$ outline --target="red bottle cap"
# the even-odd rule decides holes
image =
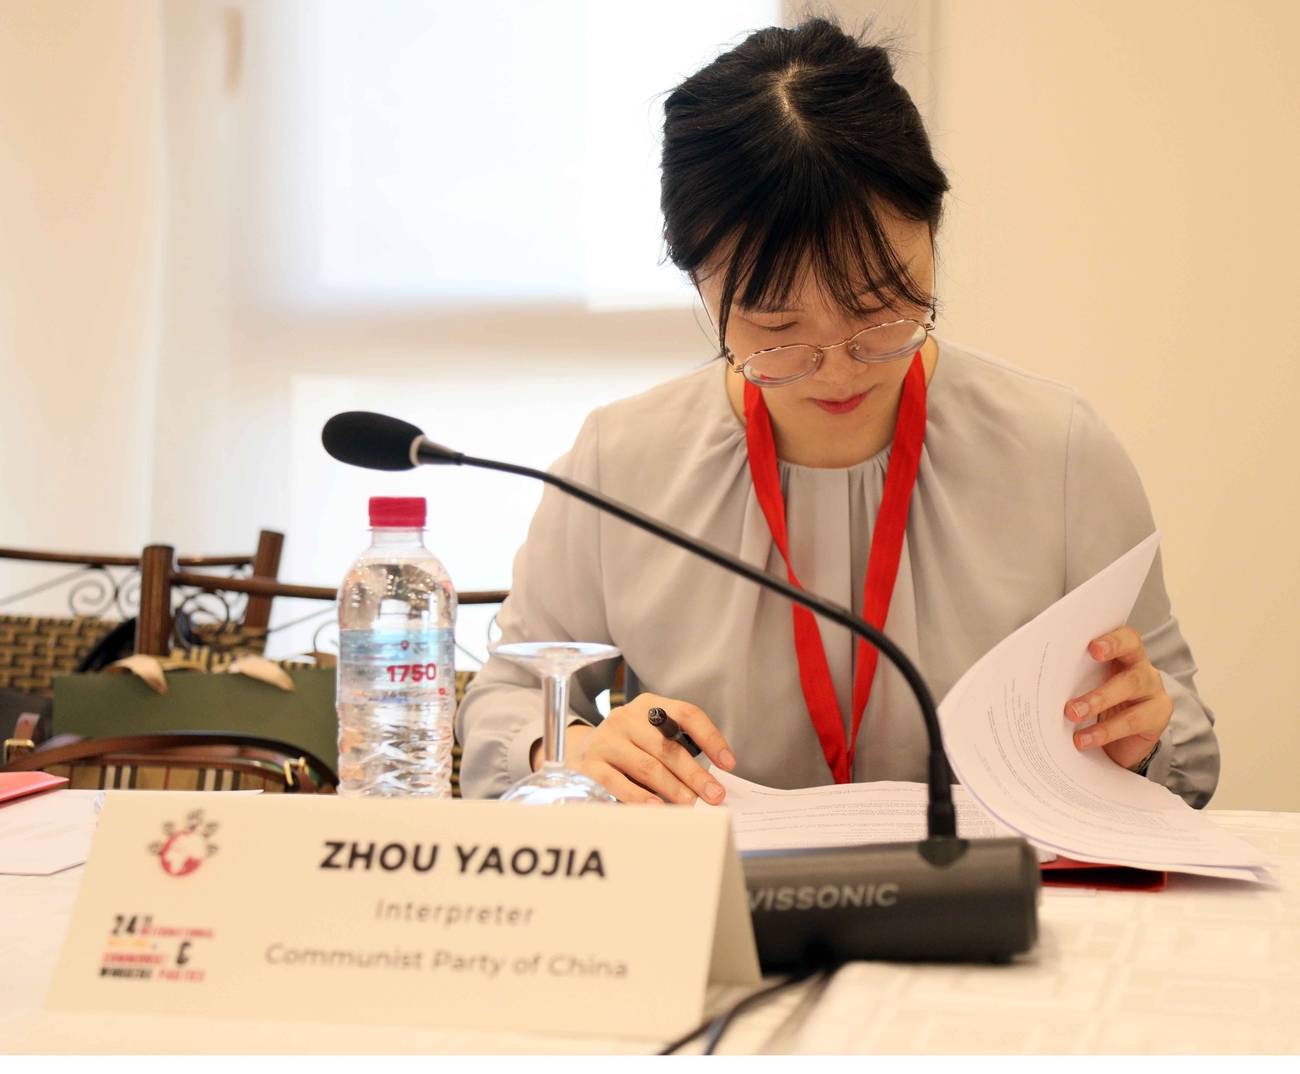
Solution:
[[[371,497],[369,501],[369,519],[371,527],[388,528],[424,528],[427,516],[427,506],[426,499],[422,497]]]

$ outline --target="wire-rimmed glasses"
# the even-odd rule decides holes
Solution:
[[[887,363],[913,355],[924,343],[935,326],[932,316],[924,322],[903,319],[867,328],[839,343],[823,347],[806,344],[785,345],[752,352],[743,362],[738,362],[728,347],[722,356],[734,370],[742,373],[749,382],[761,387],[770,387],[791,384],[814,373],[820,365],[827,351],[842,346],[853,359],[868,364]]]
[[[568,714],[568,687],[570,675],[587,665],[618,657],[621,651],[613,646],[595,643],[569,642],[524,642],[497,645],[491,651],[493,656],[503,657],[533,672],[543,681],[543,759],[540,767],[507,790],[499,800],[534,805],[614,803],[618,800],[599,783],[564,765],[564,740]]]

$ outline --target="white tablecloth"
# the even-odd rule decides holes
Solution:
[[[795,989],[737,1021],[720,1051],[845,1052],[1071,1053],[1300,1052],[1300,814],[1214,812],[1215,819],[1282,862],[1280,889],[1177,876],[1162,893],[1044,893],[1040,914],[1040,943],[1031,955],[1007,967],[857,963],[843,967],[823,989]],[[81,868],[48,877],[0,877],[0,1052],[41,1051],[107,1052],[630,1052],[653,1050],[644,1042],[536,1037],[514,1034],[265,1023],[54,1013],[40,1010],[81,878]]]

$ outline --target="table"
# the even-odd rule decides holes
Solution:
[[[721,1052],[874,1053],[1300,1053],[1300,814],[1215,811],[1215,821],[1265,850],[1281,864],[1281,888],[1267,889],[1243,883],[1174,876],[1166,892],[1151,894],[1045,890],[1040,911],[1040,943],[1032,954],[1006,967],[856,963],[843,967],[826,985],[796,988],[738,1020],[722,1043]],[[355,1027],[44,1013],[40,1009],[83,872],[79,867],[51,877],[0,877],[0,1052],[492,1052],[629,1053],[653,1050],[646,1042],[441,1030],[371,1030]]]

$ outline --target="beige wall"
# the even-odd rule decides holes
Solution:
[[[1291,687],[1300,661],[1300,547],[1300,343],[1291,325],[1300,292],[1300,66],[1295,62],[1300,6],[1286,0],[1233,4],[1100,0],[1082,4],[1012,0],[939,0],[929,54],[936,89],[935,142],[955,185],[943,245],[944,329],[953,337],[1081,388],[1129,448],[1145,481],[1164,540],[1166,575],[1173,603],[1202,670],[1197,682],[1218,716],[1224,765],[1216,807],[1300,809],[1300,706]]]
[[[157,492],[150,507],[149,538],[187,550],[249,550],[260,527],[241,506],[240,485],[246,487],[257,466],[243,466],[244,444],[256,438],[232,420],[236,395],[231,371],[230,256],[235,226],[233,180],[238,154],[240,83],[243,47],[239,9],[223,0],[165,0],[160,5],[162,25],[162,72],[168,201],[165,237],[156,414],[150,484]]]
[[[145,538],[151,489],[147,476],[152,443],[162,201],[160,31],[156,3],[121,0],[108,5],[87,0],[5,2],[0,9],[0,409],[0,497],[3,543],[43,546],[77,543],[80,534],[104,549],[138,549]]]

